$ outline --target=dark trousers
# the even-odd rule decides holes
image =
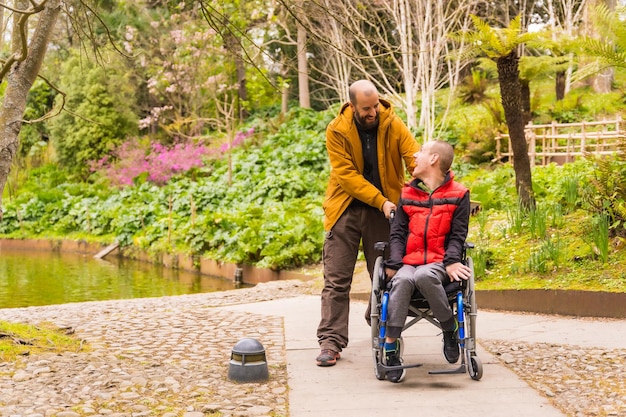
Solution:
[[[372,207],[350,206],[340,217],[332,230],[326,233],[323,249],[324,287],[321,294],[321,318],[317,331],[317,336],[321,349],[331,349],[339,352],[348,345],[348,327],[350,303],[350,292],[353,275],[360,245],[362,243],[368,271],[371,279],[376,258],[380,253],[373,248],[376,241],[389,241],[389,223],[382,212]]]

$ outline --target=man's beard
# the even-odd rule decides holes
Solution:
[[[366,118],[362,117],[357,113],[355,113],[354,116],[356,122],[361,128],[365,130],[369,130],[377,128],[379,123],[379,114],[376,115],[375,120],[371,122],[366,122]]]

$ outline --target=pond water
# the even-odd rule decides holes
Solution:
[[[45,305],[100,300],[126,299],[202,293],[228,290],[240,288],[234,281],[219,277],[213,277],[191,272],[171,269],[144,262],[135,261],[116,257],[108,257],[101,260],[89,255],[43,251],[0,250],[0,308],[8,308]]]

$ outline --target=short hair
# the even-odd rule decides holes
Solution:
[[[349,99],[352,104],[355,105],[357,104],[357,94],[360,92],[367,96],[378,93],[376,86],[369,80],[362,79],[356,81],[350,85],[348,93],[349,93]]]
[[[434,140],[431,149],[431,153],[435,153],[439,154],[440,167],[441,171],[444,175],[450,170],[454,157],[454,150],[453,146],[449,143],[444,141],[438,140]]]

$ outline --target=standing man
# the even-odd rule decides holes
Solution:
[[[321,353],[316,359],[317,366],[333,366],[340,357],[340,352],[348,345],[349,295],[355,266],[361,241],[369,273],[371,278],[377,254],[373,246],[375,242],[389,240],[389,216],[396,208],[405,179],[405,172],[412,172],[415,167],[414,154],[419,150],[419,146],[403,121],[395,114],[390,103],[380,98],[375,85],[367,80],[358,80],[349,87],[349,102],[343,105],[338,115],[328,126],[326,132],[326,145],[331,167],[330,177],[323,206],[325,214],[324,227],[326,232],[323,250],[324,286],[321,296],[321,318],[317,332]]]

